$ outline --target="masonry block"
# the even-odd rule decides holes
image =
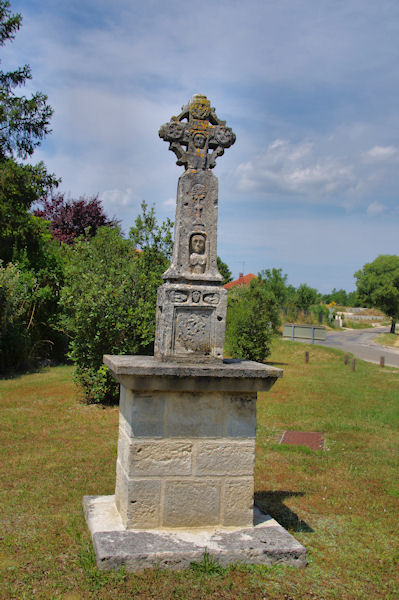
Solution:
[[[165,490],[163,512],[162,526],[175,528],[184,527],[207,527],[217,525],[220,519],[220,509],[221,481],[215,480],[207,479],[202,481],[194,480],[186,480],[176,481],[170,480],[165,482]]]
[[[137,529],[154,528],[159,527],[160,521],[161,493],[161,479],[131,479],[127,477],[119,463],[117,463],[117,474],[116,479],[115,502],[116,506],[121,516],[122,522],[127,529]]]
[[[138,393],[130,390],[121,385],[120,402],[120,425],[125,431],[129,437],[162,437],[163,433],[163,427],[165,400],[159,393]]]
[[[165,433],[165,437],[185,437],[189,438],[204,437],[221,437],[224,435],[225,423],[225,416],[223,403],[224,395],[220,393],[208,393],[180,392],[180,393],[167,393],[167,403]]]
[[[237,394],[230,394],[225,396],[226,431],[226,437],[256,438],[256,406],[257,394],[249,394],[239,393]]]
[[[253,493],[254,489],[253,478],[228,479],[224,481],[223,508],[221,523],[224,526],[240,526],[244,527],[253,525]]]
[[[128,477],[138,477],[142,476],[149,477],[190,475],[192,468],[192,443],[189,441],[185,441],[165,439],[143,440],[129,439],[123,431],[120,430],[118,444],[118,460],[123,467]]]
[[[253,476],[254,462],[255,440],[241,441],[233,441],[224,439],[215,441],[202,441],[197,444],[197,454],[194,473],[197,476],[210,476],[214,475],[223,476],[246,476]]]

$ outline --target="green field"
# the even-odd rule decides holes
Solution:
[[[233,565],[227,569],[219,568],[212,560],[180,572],[154,570],[135,574],[118,573],[104,574],[96,570],[91,543],[82,513],[81,502],[83,494],[113,494],[119,410],[81,404],[72,382],[72,369],[68,367],[51,368],[42,372],[0,381],[1,431],[1,515],[2,519],[0,557],[1,576],[0,599],[42,598],[71,600],[102,599],[278,599],[282,600],[361,599],[397,599],[399,595],[399,553],[398,530],[399,498],[399,370],[379,367],[357,360],[355,373],[344,365],[343,353],[329,349],[277,340],[270,361],[284,370],[284,376],[269,393],[260,394],[258,405],[258,430],[255,481],[257,502],[289,530],[307,548],[309,565],[303,570],[280,566],[268,568]],[[312,451],[305,447],[285,446],[277,443],[285,429],[324,432],[325,450]],[[306,349],[310,352],[310,364],[303,363]]]

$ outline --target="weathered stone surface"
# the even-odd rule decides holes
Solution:
[[[165,399],[157,393],[138,393],[126,388],[122,385],[120,389],[120,427],[131,437],[162,437],[165,406]]]
[[[231,128],[226,126],[226,122],[221,120],[216,116],[215,109],[211,107],[210,102],[204,95],[195,94],[188,104],[183,106],[180,114],[172,118],[170,122],[162,125],[159,131],[159,136],[170,143],[169,149],[174,152],[177,158],[177,165],[185,166],[187,170],[205,170],[213,168],[216,164],[216,158],[224,154],[224,149],[234,144],[236,137]],[[207,153],[212,150],[211,154]]]
[[[206,527],[217,525],[220,520],[220,501],[221,481],[208,479],[204,481],[190,479],[185,481],[165,481],[165,494],[163,510],[162,526],[174,528],[184,527],[185,528]]]
[[[178,284],[166,283],[158,289],[157,306],[157,321],[154,354],[158,358],[184,361],[191,360],[206,362],[223,359],[225,332],[225,323],[227,304],[227,291],[210,285]]]
[[[128,477],[144,476],[148,477],[190,475],[191,473],[192,449],[192,443],[188,441],[170,440],[171,439],[137,440],[128,438],[124,432],[120,431],[118,442],[118,459],[125,471]]]
[[[170,437],[183,437],[187,438],[208,437],[223,437],[225,429],[224,395],[221,393],[205,393],[183,392],[181,393],[169,393],[167,400],[167,409],[165,417],[165,436]]]
[[[104,571],[117,570],[123,565],[130,572],[140,571],[146,568],[156,567],[164,569],[180,569],[187,568],[193,560],[199,562],[203,559],[205,548],[222,566],[233,562],[270,565],[278,563],[298,567],[306,567],[306,549],[298,542],[274,520],[256,509],[256,526],[237,529],[212,529],[196,531],[177,530],[173,531],[157,530],[143,531],[125,530],[114,504],[114,496],[86,496],[83,500],[84,510],[87,523],[92,536],[98,568]]]
[[[226,431],[226,437],[256,438],[256,408],[257,394],[232,394],[225,397]]]
[[[156,329],[154,353],[157,358],[202,362],[222,361],[223,357],[227,300],[227,292],[220,286],[223,279],[217,268],[217,238],[218,184],[217,179],[210,170],[216,163],[216,157],[224,154],[224,150],[236,141],[232,130],[216,117],[214,110],[205,96],[196,95],[187,106],[183,107],[181,114],[162,126],[159,133],[162,138],[170,142],[170,149],[175,152],[178,158],[177,164],[186,166],[186,171],[180,178],[178,183],[173,252],[171,265],[163,275],[166,283],[158,289]]]
[[[226,479],[224,483],[223,498],[223,511],[220,523],[224,526],[234,526],[238,523],[248,527],[253,525],[253,500],[254,482],[252,476],[247,478],[242,478]]]
[[[140,529],[149,528],[155,528],[160,526],[161,498],[161,479],[131,479],[127,477],[121,465],[117,461],[117,471],[115,497],[115,503],[121,517],[124,527]]]
[[[195,468],[194,475],[201,476],[232,476],[236,475],[253,476],[254,463],[255,441],[235,441],[223,439],[215,441],[201,441],[197,443]]]
[[[110,368],[112,375],[125,387],[137,391],[154,391],[159,390],[172,391],[215,391],[254,392],[268,390],[283,373],[283,370],[257,362],[226,359],[222,363],[200,364],[180,363],[173,361],[163,361],[151,356],[126,356],[104,355],[103,362]]]

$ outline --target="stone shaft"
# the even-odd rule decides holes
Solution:
[[[163,360],[193,360],[203,362],[215,361],[223,359],[227,302],[227,292],[221,286],[222,277],[217,269],[217,216],[218,194],[217,178],[209,171],[187,172],[180,177],[178,186],[173,256],[170,267],[164,274],[165,284],[158,289],[156,333],[154,355]]]

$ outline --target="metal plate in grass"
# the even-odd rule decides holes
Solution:
[[[322,434],[315,432],[293,431],[285,431],[282,436],[279,444],[285,444],[306,446],[313,450],[323,449],[324,445],[324,439]]]

